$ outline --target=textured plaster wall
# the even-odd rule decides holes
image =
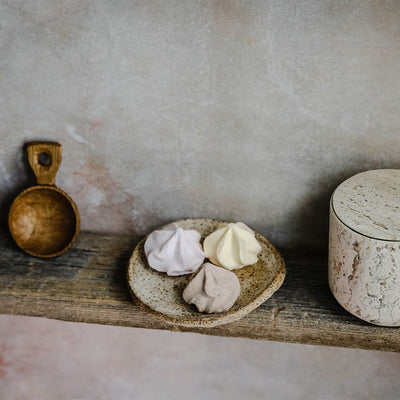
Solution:
[[[156,226],[177,218],[202,216],[244,221],[268,236],[278,245],[310,244],[327,248],[328,199],[331,191],[343,179],[361,170],[382,167],[397,167],[400,144],[400,3],[396,1],[117,1],[14,1],[0,0],[0,205],[3,219],[13,196],[31,181],[22,156],[22,143],[32,139],[50,139],[63,143],[64,156],[57,183],[75,199],[82,215],[83,229],[143,235]]]

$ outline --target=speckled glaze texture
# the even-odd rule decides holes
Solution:
[[[331,198],[330,211],[329,266],[329,285],[337,301],[348,311],[354,315],[370,323],[386,326],[400,326],[400,242],[396,240],[387,240],[371,237],[360,233],[349,227],[350,223],[354,222],[355,218],[348,218],[349,224],[343,222],[337,215],[334,206],[336,202],[335,193]],[[377,237],[382,227],[377,220],[377,227],[376,231]],[[367,227],[371,233],[371,224]],[[368,202],[368,195],[367,200],[363,199],[364,203]],[[353,193],[350,200],[354,200]],[[355,207],[355,211],[359,209]]]
[[[257,263],[234,271],[239,280],[241,287],[241,292],[238,298],[230,310],[216,314],[207,314],[198,312],[195,306],[187,304],[183,299],[182,293],[195,274],[172,277],[154,270],[148,265],[144,251],[145,238],[137,245],[131,257],[128,269],[128,283],[133,296],[143,310],[170,323],[187,326],[210,327],[234,321],[239,319],[256,308],[268,299],[283,283],[286,272],[284,260],[272,244],[264,237],[256,232],[256,237],[262,248]],[[175,222],[184,229],[196,229],[202,234],[202,243],[206,236],[216,230],[221,221],[209,219],[188,219]]]

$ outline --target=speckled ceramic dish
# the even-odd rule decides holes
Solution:
[[[147,237],[138,244],[131,257],[128,269],[128,281],[132,295],[139,304],[141,309],[167,322],[180,325],[195,327],[210,327],[235,321],[252,311],[272,296],[275,291],[282,285],[286,273],[285,262],[275,247],[264,237],[256,232],[256,237],[262,248],[256,264],[232,271],[238,276],[241,287],[241,292],[237,300],[230,310],[220,313],[210,314],[198,312],[195,306],[187,304],[182,297],[183,290],[196,273],[187,275],[172,277],[154,270],[148,265],[144,250],[144,243]],[[200,232],[203,241],[206,236],[216,230],[221,221],[209,219],[188,219],[175,222],[184,229],[194,229]]]

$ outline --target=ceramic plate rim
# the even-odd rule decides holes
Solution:
[[[134,259],[138,257],[137,253],[149,235],[146,235],[135,247],[130,258],[127,269],[127,277],[129,290],[135,302],[139,305],[140,309],[168,323],[188,327],[211,327],[236,321],[254,310],[271,297],[282,285],[286,275],[286,266],[283,258],[276,248],[267,238],[255,231],[253,231],[264,239],[270,249],[274,254],[277,262],[280,266],[275,276],[268,287],[267,287],[254,299],[244,306],[236,310],[222,314],[207,314],[198,312],[200,320],[175,317],[170,316],[154,309],[142,301],[135,291],[134,286],[130,283],[133,279]],[[208,218],[189,218],[172,221],[178,224],[184,222],[197,221],[217,223],[227,223],[229,222]],[[208,319],[201,319],[205,315],[212,315],[216,318]],[[160,230],[170,224],[166,224],[154,230]]]

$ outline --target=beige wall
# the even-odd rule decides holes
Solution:
[[[396,167],[400,142],[400,5],[398,1],[161,1],[3,1],[0,5],[0,200],[4,216],[11,198],[28,181],[21,154],[22,142],[35,138],[53,139],[63,143],[64,157],[57,183],[76,200],[82,215],[83,229],[143,235],[160,224],[182,217],[205,216],[231,220],[243,220],[281,246],[309,244],[326,248],[327,213],[329,194],[340,181],[360,170],[383,167]]]

